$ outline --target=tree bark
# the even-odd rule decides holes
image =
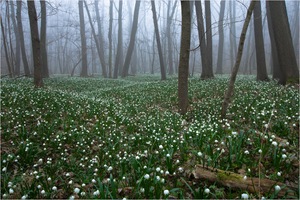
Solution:
[[[129,65],[130,63],[134,48],[136,32],[137,32],[138,21],[139,9],[141,2],[140,0],[136,0],[135,8],[134,13],[133,22],[131,32],[130,40],[126,56],[122,72],[122,78],[128,76]]]
[[[234,189],[238,190],[247,191],[254,194],[258,193],[262,195],[267,194],[275,190],[274,186],[279,185],[282,189],[278,193],[278,197],[284,197],[287,192],[289,196],[296,196],[296,188],[289,186],[286,187],[286,184],[268,179],[261,179],[253,177],[248,178],[245,180],[243,175],[235,173],[230,171],[226,171],[209,167],[204,167],[198,164],[192,172],[193,175],[196,179],[208,181],[213,183],[217,183],[224,186]]]
[[[254,23],[254,30],[255,40],[257,68],[257,80],[260,81],[268,81],[269,79],[267,74],[265,57],[264,42],[262,27],[262,21],[261,4],[260,0],[258,0],[255,5],[254,10],[254,15],[253,19]]]
[[[274,34],[274,38],[277,51],[277,56],[279,61],[279,65],[281,69],[281,72],[283,75],[279,81],[280,84],[284,85],[287,83],[299,83],[299,70],[297,64],[295,53],[292,40],[290,28],[288,20],[286,8],[285,1],[270,1],[269,3],[271,20],[272,26],[272,30]]]
[[[244,42],[246,37],[247,30],[249,23],[250,22],[252,13],[255,6],[256,1],[254,0],[252,0],[249,7],[248,8],[246,17],[242,30],[239,43],[236,61],[231,75],[230,80],[228,87],[228,89],[225,94],[224,100],[222,106],[221,117],[224,118],[225,118],[227,109],[230,102],[230,99],[233,95],[234,89],[234,85],[239,67],[243,51]]]
[[[42,73],[42,77],[44,78],[48,78],[49,76],[48,60],[47,53],[47,47],[46,36],[47,32],[46,30],[47,26],[47,22],[46,15],[47,15],[46,10],[46,1],[44,0],[40,0],[41,10],[41,24],[40,28],[41,28],[40,34],[41,38],[41,57]]]
[[[179,109],[179,113],[184,115],[187,111],[188,105],[188,90],[189,58],[189,54],[191,35],[191,19],[190,6],[190,2],[188,1],[181,1],[182,24],[181,27],[181,38],[180,57],[178,73],[178,91]]]
[[[83,0],[88,16],[90,24],[92,30],[92,34],[94,38],[96,45],[97,52],[99,57],[100,63],[101,61],[102,71],[102,75],[105,79],[107,76],[106,67],[103,49],[103,46],[101,49],[98,38],[95,31],[92,21],[88,7],[88,6],[85,0]]]
[[[118,38],[117,51],[115,64],[113,78],[118,78],[119,71],[119,67],[123,65],[123,41],[122,28],[123,30],[122,23],[122,13],[123,1],[121,0],[119,0],[118,21]]]
[[[11,18],[13,26],[15,37],[16,43],[15,52],[16,50],[15,57],[15,63],[14,74],[17,76],[21,75],[20,74],[20,60],[21,56],[20,42],[19,32],[18,29],[15,17],[16,17],[15,12],[14,5],[14,1],[10,1],[11,14]]]
[[[22,5],[22,0],[17,0],[17,19],[18,29],[20,40],[20,44],[22,59],[24,68],[25,76],[30,76],[30,71],[28,62],[26,54],[24,38],[23,31],[22,19],[21,15]]]
[[[153,19],[155,31],[156,37],[157,45],[159,56],[160,66],[161,76],[161,80],[166,80],[166,72],[164,62],[162,50],[160,38],[159,30],[158,26],[156,13],[155,2],[153,1],[151,1],[152,12],[153,14]]]
[[[33,53],[34,69],[34,83],[35,87],[40,88],[38,87],[43,87],[42,71],[41,66],[41,58],[40,41],[38,29],[38,20],[35,6],[35,2],[30,0],[27,0],[28,9],[28,13],[29,17],[31,34],[32,48]]]
[[[81,0],[79,0],[78,3],[79,10],[80,26],[81,45],[82,61],[82,68],[80,76],[85,77],[89,76],[88,75],[87,52],[86,42],[85,29],[84,14],[83,5],[83,1]]]
[[[113,18],[113,2],[114,1],[110,0],[109,15],[109,31],[108,35],[109,45],[109,77],[111,77],[112,65],[112,34]]]
[[[6,61],[8,68],[9,73],[9,77],[12,78],[13,76],[12,64],[11,64],[8,51],[7,42],[6,35],[4,31],[4,25],[3,27],[2,16],[0,19],[2,33],[3,41],[4,48]]]
[[[212,43],[212,30],[211,15],[210,0],[205,0],[205,11],[206,29],[206,33],[207,45],[206,43],[207,49],[207,65],[208,73],[211,79],[214,75],[213,74],[213,65],[212,50],[213,52]]]
[[[224,17],[225,5],[225,1],[223,0],[221,0],[220,12],[218,26],[219,38],[218,55],[217,62],[217,66],[216,73],[218,74],[222,74],[223,72],[223,52],[224,38],[223,23]]]
[[[171,32],[172,20],[175,12],[176,4],[177,6],[177,1],[175,1],[170,15],[171,6],[171,2],[173,1],[168,1],[167,21],[166,30],[167,37],[168,53],[168,73],[169,75],[173,75],[174,71],[173,58],[173,54],[172,39]]]

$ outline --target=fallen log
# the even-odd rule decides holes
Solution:
[[[222,185],[228,187],[232,189],[238,189],[246,191],[250,193],[256,194],[260,196],[271,192],[275,192],[275,186],[278,185],[282,189],[277,193],[278,197],[282,197],[286,195],[290,196],[296,196],[296,192],[294,192],[298,189],[292,186],[289,186],[283,183],[274,181],[269,179],[247,177],[249,178],[244,179],[244,175],[243,175],[232,172],[209,167],[204,167],[198,164],[197,164],[192,172],[195,179],[204,180]]]

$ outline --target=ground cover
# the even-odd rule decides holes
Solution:
[[[220,119],[221,104],[228,81],[227,77],[221,76],[211,80],[201,81],[195,77],[189,80],[189,97],[190,105],[189,112],[184,116],[177,114],[177,82],[176,78],[161,82],[158,77],[144,76],[117,80],[90,78],[76,78],[58,77],[45,80],[45,89],[34,89],[31,79],[1,79],[1,197],[10,199],[21,198],[98,198],[133,198],[137,199],[162,198],[196,198],[200,199],[211,198],[277,198],[283,188],[298,188],[299,152],[299,90],[292,86],[281,87],[274,82],[263,83],[256,82],[254,77],[244,76],[238,77],[234,98],[228,111],[228,117],[225,121]],[[217,182],[198,179],[194,171],[197,165],[238,173],[248,180],[252,178],[269,179],[276,182],[268,192],[252,192],[242,189],[233,189]],[[300,198],[297,190],[292,193],[281,194],[280,198]]]

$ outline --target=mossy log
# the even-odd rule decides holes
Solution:
[[[282,188],[278,193],[278,197],[282,197],[286,195],[291,196],[296,196],[296,192],[294,192],[298,189],[292,186],[287,186],[286,184],[268,179],[251,178],[251,177],[244,179],[244,175],[239,174],[232,172],[209,167],[203,167],[199,164],[195,166],[195,167],[192,173],[195,179],[204,180],[210,181],[232,189],[238,189],[246,191],[250,193],[263,195],[271,192],[275,192],[275,186],[278,185]]]

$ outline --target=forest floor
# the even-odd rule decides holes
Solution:
[[[299,90],[293,86],[280,86],[273,82],[256,82],[253,76],[238,76],[234,96],[228,111],[228,117],[224,120],[220,119],[221,106],[229,77],[221,76],[214,79],[202,81],[193,77],[189,81],[189,112],[183,116],[177,113],[177,78],[171,78],[166,81],[160,81],[158,76],[138,76],[119,80],[92,78],[55,77],[44,80],[45,87],[41,89],[34,89],[32,79],[1,79],[1,198],[16,199],[70,198],[97,199],[113,198],[156,199],[164,198],[175,199],[184,198],[191,199],[272,198],[299,199]],[[233,186],[231,174],[243,177],[244,182],[252,180],[254,191],[244,187]],[[272,181],[268,190],[259,188],[265,180]],[[203,178],[197,171],[201,166],[209,176]],[[213,179],[209,173],[219,171],[225,174],[219,174]]]

